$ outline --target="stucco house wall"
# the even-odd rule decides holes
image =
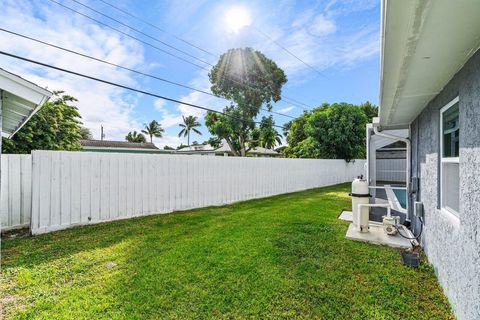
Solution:
[[[459,319],[480,319],[480,51],[478,51],[427,106],[411,125],[412,157],[412,176],[420,179],[417,199],[424,203],[425,223],[421,241],[430,261],[434,267],[439,280]],[[460,169],[460,210],[458,219],[440,210],[440,170],[439,152],[440,148],[440,109],[459,95],[460,149],[459,153]],[[418,223],[414,229],[419,230]],[[410,200],[415,200],[415,194]],[[416,220],[412,217],[412,223]]]

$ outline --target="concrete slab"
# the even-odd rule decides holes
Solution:
[[[352,222],[353,220],[353,216],[352,211],[342,211],[338,218],[338,219]]]
[[[356,230],[352,222],[349,226],[346,235],[346,239],[358,241],[366,242],[379,245],[386,245],[392,247],[406,249],[412,248],[410,240],[404,238],[397,234],[396,236],[387,235],[384,231],[381,223],[369,223],[369,233],[362,233]]]

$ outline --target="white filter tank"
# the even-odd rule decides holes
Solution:
[[[352,191],[350,195],[352,196],[352,207],[353,223],[356,228],[359,232],[369,232],[368,228],[369,224],[369,208],[366,206],[362,206],[361,210],[358,204],[369,204],[370,195],[367,181],[361,177],[359,177],[352,182]]]

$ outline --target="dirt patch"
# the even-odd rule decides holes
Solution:
[[[10,239],[25,238],[30,236],[29,228],[21,228],[19,229],[15,229],[1,232],[1,238],[6,240]]]

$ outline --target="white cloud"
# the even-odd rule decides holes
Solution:
[[[202,93],[197,91],[194,91],[180,98],[179,100],[186,103],[192,104],[203,107],[216,110],[220,110],[229,103],[226,100],[213,96]],[[201,71],[190,81],[190,85],[198,89],[208,92],[210,92],[210,85],[207,72]],[[201,119],[206,115],[206,111],[201,109],[181,104],[179,103],[177,107],[181,114],[185,116],[191,115],[196,116]]]
[[[322,15],[314,17],[305,12],[295,23],[293,30],[284,29],[277,27],[271,27],[271,31],[267,31],[271,38],[278,42],[289,51],[299,57],[304,63],[276,45],[272,40],[259,45],[262,51],[279,65],[287,74],[290,84],[301,83],[308,80],[310,75],[317,76],[306,64],[313,66],[327,77],[326,72],[329,68],[351,68],[357,63],[376,55],[379,51],[378,36],[378,28],[365,26],[358,31],[349,32],[345,30],[340,31],[335,21]]]
[[[287,113],[288,113],[294,109],[295,109],[295,106],[290,106],[277,110],[277,112],[286,114]]]
[[[143,47],[134,42],[108,30],[87,22],[73,15],[65,14],[65,11],[40,3],[24,1],[6,1],[0,12],[0,19],[4,28],[29,35],[64,47],[129,67],[134,67],[143,64]],[[139,128],[140,124],[134,119],[132,115],[138,96],[116,88],[90,80],[44,68],[9,58],[1,57],[0,66],[52,90],[63,90],[80,100],[76,103],[85,126],[91,129],[94,137],[99,138],[100,126],[104,126],[107,139],[122,139],[131,128]],[[130,73],[120,70],[74,55],[10,35],[3,33],[0,36],[0,48],[5,51],[75,71],[132,86],[137,83]]]
[[[374,8],[379,4],[378,0],[344,0],[340,1],[336,0],[332,0],[325,6],[324,11],[330,16],[347,15],[353,13],[361,11],[365,11],[370,10]]]
[[[164,113],[160,122],[163,128],[165,129],[173,127],[183,122],[183,119],[181,115],[174,115],[170,113],[168,111]]]
[[[324,36],[335,32],[336,30],[336,25],[334,21],[325,17],[325,16],[320,14],[316,17],[313,20],[308,28],[308,31],[313,35],[318,37],[320,36]]]
[[[166,100],[162,99],[156,99],[154,102],[154,106],[156,110],[160,112],[163,111],[166,104]]]
[[[153,142],[157,147],[162,148],[165,146],[175,147],[179,145],[183,142],[182,138],[180,138],[176,135],[163,135],[162,138],[153,138]]]
[[[157,111],[161,113],[162,117],[160,121],[160,123],[164,129],[168,129],[169,128],[177,125],[181,123],[183,119],[181,115],[177,114],[173,114],[167,107],[167,103],[165,100],[161,99],[156,99],[154,102],[154,106]]]

